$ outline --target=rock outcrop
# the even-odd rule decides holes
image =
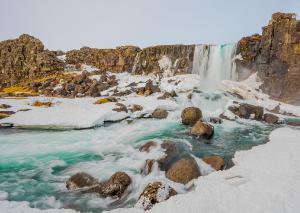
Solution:
[[[66,183],[66,186],[68,190],[73,190],[85,187],[90,187],[95,185],[98,184],[98,180],[93,177],[90,175],[86,173],[82,172],[78,173],[77,173],[69,178]]]
[[[211,139],[213,137],[214,131],[214,127],[211,125],[207,123],[199,121],[197,121],[193,126],[191,129],[190,133],[194,136],[197,137],[201,137],[207,139]]]
[[[48,50],[45,50],[43,45],[41,41],[33,37],[26,34],[22,34],[19,38],[0,42],[0,88],[12,85],[30,79],[38,78],[55,73],[57,71],[61,71],[64,67],[64,63],[58,59],[54,53]]]
[[[148,47],[139,52],[135,60],[135,65],[132,71],[136,74],[149,74],[149,73],[171,75],[183,73],[191,73],[192,68],[195,45],[160,45],[158,46]]]
[[[71,50],[66,53],[66,63],[76,65],[76,67],[80,67],[81,64],[91,65],[97,68],[102,72],[109,71],[117,73],[127,71],[131,71],[133,67],[135,58],[138,52],[140,52],[140,48],[133,46],[122,46],[120,47],[116,47],[116,49],[100,49],[94,48],[84,47],[79,50]]]
[[[238,70],[248,70],[254,72],[258,71],[258,76],[263,82],[261,88],[265,93],[270,94],[272,98],[293,103],[300,94],[300,21],[296,19],[296,15],[292,13],[274,13],[267,26],[263,28],[262,35],[257,34],[247,37],[242,38],[238,43],[237,53],[242,56],[242,60],[237,60],[237,64]]]
[[[182,123],[186,125],[193,125],[202,118],[202,113],[200,109],[196,107],[188,107],[183,110],[181,115]]]

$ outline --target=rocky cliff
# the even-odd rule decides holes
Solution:
[[[266,93],[270,94],[272,98],[274,98],[290,102],[297,101],[297,99],[300,95],[300,21],[296,21],[296,15],[291,13],[274,13],[267,26],[263,28],[261,35],[257,34],[247,37],[242,38],[239,42],[237,52],[242,55],[242,60],[237,62],[240,71],[245,68],[253,72],[258,72],[258,76],[263,82],[261,89]]]
[[[63,64],[51,51],[45,50],[43,45],[41,41],[31,36],[25,34],[14,40],[8,40],[0,42],[0,88],[3,87],[15,84],[19,82],[30,78],[30,79],[47,75],[56,71],[63,70]]]

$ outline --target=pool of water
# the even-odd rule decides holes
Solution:
[[[269,133],[276,127],[252,121],[238,122],[225,121],[221,124],[215,125],[215,135],[211,141],[195,139],[188,134],[188,128],[176,121],[144,119],[134,121],[128,125],[126,121],[104,127],[86,130],[58,131],[43,131],[4,129],[0,130],[0,191],[8,192],[8,200],[15,201],[28,201],[30,206],[42,209],[55,208],[71,208],[76,210],[98,212],[119,207],[132,206],[145,186],[151,181],[165,178],[161,172],[144,177],[140,174],[140,170],[145,160],[160,155],[162,151],[158,150],[151,154],[142,153],[138,151],[139,146],[150,139],[160,142],[167,139],[182,144],[183,151],[199,157],[216,154],[224,157],[228,165],[232,166],[231,159],[236,151],[249,149],[253,146],[267,142]],[[125,171],[133,178],[130,195],[121,201],[100,198],[94,195],[81,194],[67,191],[65,185],[67,178],[79,171],[85,171],[102,180],[106,179],[117,171]]]

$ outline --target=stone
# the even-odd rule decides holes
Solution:
[[[263,119],[266,123],[273,124],[277,124],[279,121],[279,117],[275,115],[269,113],[265,113],[267,114],[264,114]]]
[[[170,92],[166,92],[161,96],[156,99],[163,100],[170,98],[176,97],[177,95],[175,91],[171,91],[173,92],[168,93]]]
[[[214,127],[211,125],[207,123],[199,121],[197,121],[193,126],[190,132],[193,136],[200,137],[202,137],[206,139],[211,139],[213,137],[214,131]]]
[[[161,145],[161,148],[164,149],[165,155],[165,156],[161,158],[157,161],[159,165],[160,170],[164,171],[168,170],[173,163],[177,160],[178,160],[179,156],[179,151],[177,147],[175,142],[165,140]]]
[[[148,184],[144,190],[139,197],[139,198],[135,206],[135,207],[140,208],[142,208],[144,210],[148,210],[152,208],[156,203],[159,203],[164,201],[168,199],[172,196],[175,196],[177,193],[172,187],[167,184],[160,182],[155,182]]]
[[[264,111],[263,107],[251,105],[252,104],[241,103],[238,105],[233,105],[228,108],[228,110],[229,110],[233,113],[241,118],[247,119],[262,120]]]
[[[116,103],[116,106],[118,106],[118,108],[114,108],[113,111],[120,112],[126,112],[127,114],[128,110],[127,108],[124,104],[118,103]]]
[[[222,119],[217,117],[210,117],[210,122],[217,124],[221,124],[222,123]]]
[[[11,108],[11,106],[6,104],[0,104],[0,108],[3,109]]]
[[[222,157],[218,156],[207,156],[202,158],[203,161],[208,164],[217,171],[222,170],[224,169],[225,163],[224,159]]]
[[[141,111],[143,110],[143,106],[135,104],[133,106],[132,104],[131,110],[132,112]]]
[[[104,98],[101,98],[97,100],[94,104],[103,104],[109,102],[116,102],[117,101],[116,98],[112,97],[108,97]]]
[[[182,123],[186,125],[193,125],[202,118],[202,113],[200,109],[196,107],[188,107],[183,110],[181,115]]]
[[[116,172],[115,174],[110,177],[108,181],[105,181],[101,187],[101,195],[105,197],[121,197],[124,193],[127,188],[131,183],[131,178],[124,172]]]
[[[44,101],[46,102],[42,101],[35,101],[32,105],[32,106],[39,107],[49,107],[53,106],[53,103],[51,102]]]
[[[168,116],[168,112],[164,109],[158,108],[156,109],[155,109],[153,113],[151,115],[152,118],[161,119],[163,119],[167,117]]]
[[[77,173],[69,178],[66,183],[66,186],[68,190],[73,190],[85,187],[90,187],[95,185],[98,184],[98,180],[90,175],[86,173],[82,172],[78,173]]]
[[[141,171],[141,172],[143,175],[147,175],[151,173],[153,169],[153,167],[156,162],[157,165],[157,161],[153,159],[147,159],[145,162],[144,166]]]
[[[149,152],[151,148],[158,146],[156,145],[158,144],[154,141],[149,141],[147,142],[140,147],[139,150],[139,151],[144,152]]]
[[[197,163],[194,158],[190,157],[186,158],[183,158],[174,163],[171,167],[167,170],[166,175],[167,178],[175,182],[186,184],[193,179],[194,179],[198,178],[201,174],[198,166]]]

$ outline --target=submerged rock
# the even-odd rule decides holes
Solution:
[[[163,119],[167,117],[168,116],[168,112],[164,109],[158,108],[156,109],[155,109],[153,113],[151,115],[152,118],[161,119]]]
[[[222,123],[222,119],[217,117],[210,117],[210,122],[217,124],[221,124]]]
[[[196,107],[188,107],[183,110],[181,115],[182,123],[186,125],[193,125],[202,118],[202,113],[200,109]]]
[[[73,190],[85,187],[90,187],[95,185],[98,184],[98,180],[90,175],[86,173],[82,172],[78,173],[77,173],[69,178],[66,183],[66,186],[68,190]]]
[[[193,135],[197,137],[202,137],[206,139],[211,139],[214,133],[214,127],[211,125],[210,124],[199,121],[197,121],[193,126],[190,132]]]
[[[168,199],[172,196],[176,195],[177,193],[172,187],[167,184],[159,182],[155,182],[148,184],[140,196],[137,203],[136,203],[135,207],[145,209],[143,210],[148,210],[152,208],[156,203],[159,203],[164,201]]]
[[[139,151],[144,152],[149,152],[151,148],[155,147],[156,145],[157,147],[157,143],[154,141],[149,141],[147,142],[140,147],[139,150]]]
[[[167,170],[166,175],[167,178],[175,182],[185,184],[192,180],[193,179],[198,178],[201,174],[198,166],[197,163],[194,158],[190,157],[186,158],[183,158],[179,160],[175,163]]]
[[[218,156],[207,156],[202,158],[203,161],[208,164],[217,171],[224,169],[225,163],[224,159],[222,157]]]
[[[273,124],[275,124],[279,122],[279,117],[275,115],[269,113],[265,113],[267,114],[264,114],[263,119],[266,123]]]

